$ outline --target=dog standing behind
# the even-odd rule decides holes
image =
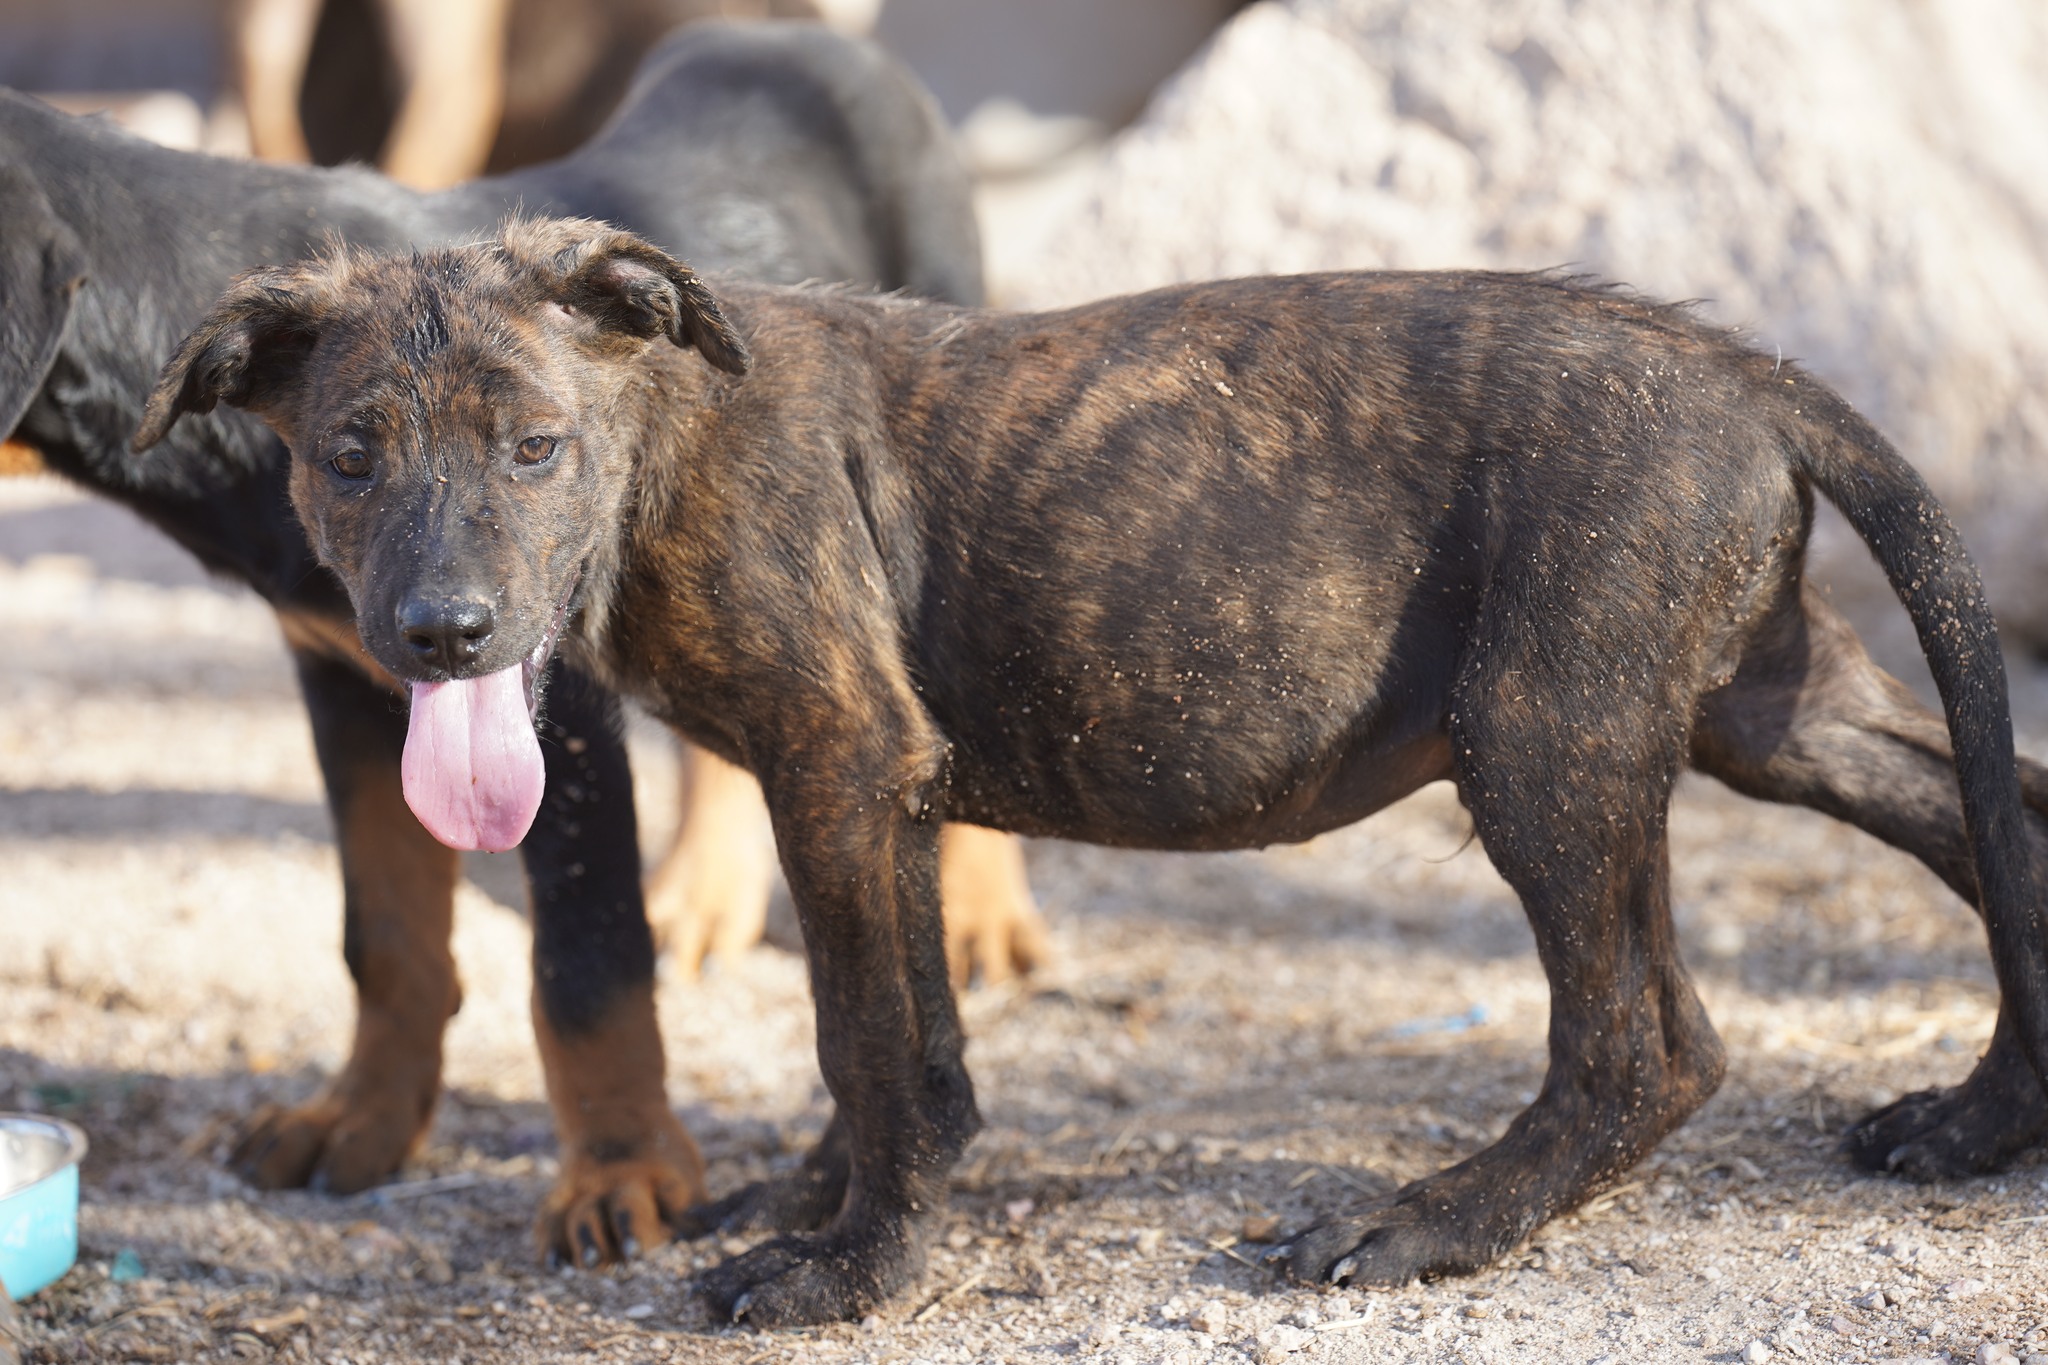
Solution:
[[[1826,810],[1919,857],[1983,912],[2003,999],[1991,1046],[1963,1086],[1904,1097],[1851,1131],[1858,1160],[1926,1178],[1995,1169],[2048,1132],[2048,945],[2038,893],[2048,858],[2048,768],[2014,759],[2002,661],[1972,563],[1927,486],[1875,431],[1824,385],[1679,310],[1556,277],[1472,273],[1315,275],[1190,285],[1043,315],[1006,315],[855,294],[706,282],[644,242],[592,222],[515,222],[495,241],[408,259],[346,255],[244,276],[168,361],[135,440],[138,450],[222,400],[260,413],[292,448],[292,501],[355,604],[366,648],[396,675],[474,697],[470,722],[512,737],[526,732],[520,669],[561,642],[691,738],[752,769],[765,789],[809,952],[820,1058],[839,1118],[805,1177],[835,1173],[818,1232],[770,1240],[708,1273],[717,1303],[763,1326],[859,1315],[915,1279],[954,1161],[979,1124],[940,939],[936,827],[944,818],[1113,845],[1202,850],[1305,839],[1451,779],[1493,864],[1522,899],[1551,988],[1549,1069],[1541,1091],[1492,1146],[1375,1204],[1330,1216],[1279,1253],[1302,1280],[1389,1284],[1480,1267],[1627,1171],[1717,1088],[1724,1054],[1677,954],[1669,903],[1668,797],[1688,763],[1753,796]],[[1879,559],[1916,625],[1946,705],[1947,727],[1872,664],[1849,628],[1802,579],[1816,491],[1839,506]],[[495,760],[446,765],[430,779],[462,794],[496,783]]]

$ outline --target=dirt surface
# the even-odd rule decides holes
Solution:
[[[1257,1264],[1260,1238],[1463,1157],[1497,1134],[1540,1082],[1547,997],[1523,921],[1445,786],[1307,847],[1225,856],[1138,856],[1041,843],[1030,854],[1061,959],[1028,987],[974,992],[965,1007],[987,1130],[970,1148],[925,1282],[867,1323],[771,1337],[710,1322],[688,1276],[739,1244],[673,1246],[620,1273],[548,1274],[531,1256],[526,1225],[554,1170],[552,1137],[526,1020],[527,937],[508,860],[477,860],[458,900],[457,949],[469,994],[450,1034],[449,1093],[426,1149],[395,1185],[350,1200],[246,1189],[218,1163],[238,1123],[260,1103],[302,1098],[341,1060],[350,1018],[335,859],[304,722],[270,615],[114,509],[45,480],[0,481],[0,953],[0,1108],[50,1110],[89,1129],[80,1267],[25,1306],[29,1360],[684,1361],[1280,1360],[1976,1359],[1987,1343],[2048,1352],[2048,1166],[1933,1188],[1858,1175],[1834,1151],[1843,1124],[1903,1090],[1958,1081],[1990,1032],[1995,996],[1977,923],[1918,865],[1823,817],[1759,806],[1692,781],[1675,816],[1677,909],[1689,959],[1731,1052],[1724,1091],[1625,1185],[1475,1277],[1380,1294],[1283,1286]],[[673,1099],[706,1148],[715,1192],[789,1165],[826,1120],[802,967],[787,948],[765,947],[660,993]],[[650,731],[640,749],[650,843],[673,817],[666,741]],[[2018,678],[2024,743],[2048,753],[2048,688],[2031,669]],[[1881,652],[1906,647],[1898,613],[1872,613]]]

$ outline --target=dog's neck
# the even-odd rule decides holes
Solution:
[[[752,634],[770,614],[789,620],[788,600],[813,594],[816,564],[858,558],[873,581],[902,601],[916,598],[888,547],[915,541],[914,533],[891,535],[898,456],[882,415],[890,370],[904,359],[903,340],[920,329],[895,327],[916,306],[832,289],[791,289],[718,282],[719,300],[753,353],[753,370],[740,379],[713,370],[693,351],[661,345],[647,351],[614,416],[610,437],[631,453],[631,488],[619,524],[585,590],[575,646],[578,662],[711,748],[737,758],[742,738],[725,735],[721,688],[738,685],[744,656],[768,657],[777,646]],[[772,572],[736,580],[731,569],[738,562],[773,565]]]
[[[723,484],[714,467],[726,454],[718,440],[719,410],[732,400],[739,381],[714,371],[696,353],[657,343],[644,354],[634,380],[624,386],[613,417],[610,439],[625,460],[628,484],[618,517],[597,541],[583,583],[577,629],[570,642],[581,664],[620,690],[630,690],[614,651],[621,615],[639,609],[632,599],[637,567],[649,556],[672,555],[678,546],[687,544],[706,489]]]

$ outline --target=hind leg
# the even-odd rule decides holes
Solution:
[[[1574,1207],[1627,1170],[1710,1096],[1723,1074],[1723,1051],[1676,956],[1670,915],[1666,810],[1683,751],[1683,738],[1658,707],[1614,696],[1615,689],[1569,675],[1571,650],[1550,658],[1498,648],[1454,699],[1451,734],[1458,786],[1490,858],[1523,900],[1552,992],[1548,1071],[1540,1093],[1497,1143],[1449,1169],[1405,1187],[1384,1204],[1327,1221],[1278,1253],[1297,1278],[1387,1285],[1485,1266],[1550,1217]]]
[[[1870,660],[1848,624],[1809,588],[1796,608],[1788,604],[1764,629],[1731,682],[1702,700],[1693,745],[1694,764],[1741,793],[1764,800],[1804,805],[1835,816],[1918,858],[1972,905],[1978,903],[1975,872],[1965,834],[1949,739],[1943,722]],[[2009,1004],[2003,1001],[1991,1045],[1969,1078],[1956,1088],[1912,1094],[1858,1122],[1847,1134],[1845,1148],[1861,1166],[1931,1180],[1996,1170],[2048,1135],[2048,1100],[2028,1061]],[[2021,759],[2030,846],[2038,880],[2048,868],[2048,769]]]

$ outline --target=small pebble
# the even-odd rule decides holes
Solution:
[[[1759,1339],[1753,1339],[1742,1349],[1741,1358],[1745,1365],[1759,1365],[1759,1363],[1770,1359],[1773,1354],[1771,1348]]]
[[[1972,1278],[1962,1278],[1945,1284],[1942,1288],[1943,1296],[1950,1299],[1958,1299],[1970,1297],[1983,1293],[1988,1287],[1983,1280]]]
[[[133,1249],[123,1248],[115,1257],[109,1269],[108,1275],[110,1280],[119,1283],[137,1280],[145,1275],[145,1268],[138,1254]]]
[[[1264,1365],[1276,1365],[1293,1353],[1304,1349],[1313,1339],[1312,1332],[1284,1323],[1279,1323],[1260,1331],[1256,1338],[1256,1358]]]
[[[1114,1344],[1122,1334],[1124,1329],[1120,1324],[1104,1320],[1091,1325],[1081,1334],[1081,1342],[1085,1349],[1101,1351]]]
[[[1195,1331],[1219,1337],[1227,1333],[1229,1322],[1229,1313],[1226,1305],[1218,1301],[1210,1301],[1197,1306],[1187,1317],[1188,1326]]]
[[[1279,1232],[1281,1220],[1277,1215],[1263,1214],[1259,1215],[1247,1215],[1243,1221],[1240,1232],[1241,1241],[1253,1243],[1268,1243],[1273,1241]]]
[[[623,1316],[628,1319],[635,1320],[644,1319],[653,1315],[655,1311],[654,1305],[647,1302],[641,1302],[633,1305],[623,1310]]]
[[[1058,1287],[1056,1278],[1040,1257],[1028,1252],[1021,1263],[1021,1275],[1023,1287],[1026,1292],[1038,1298],[1047,1298],[1054,1294]]]
[[[1978,1346],[1974,1358],[1977,1365],[2020,1365],[2019,1358],[2010,1346],[2002,1342],[1985,1341]]]

